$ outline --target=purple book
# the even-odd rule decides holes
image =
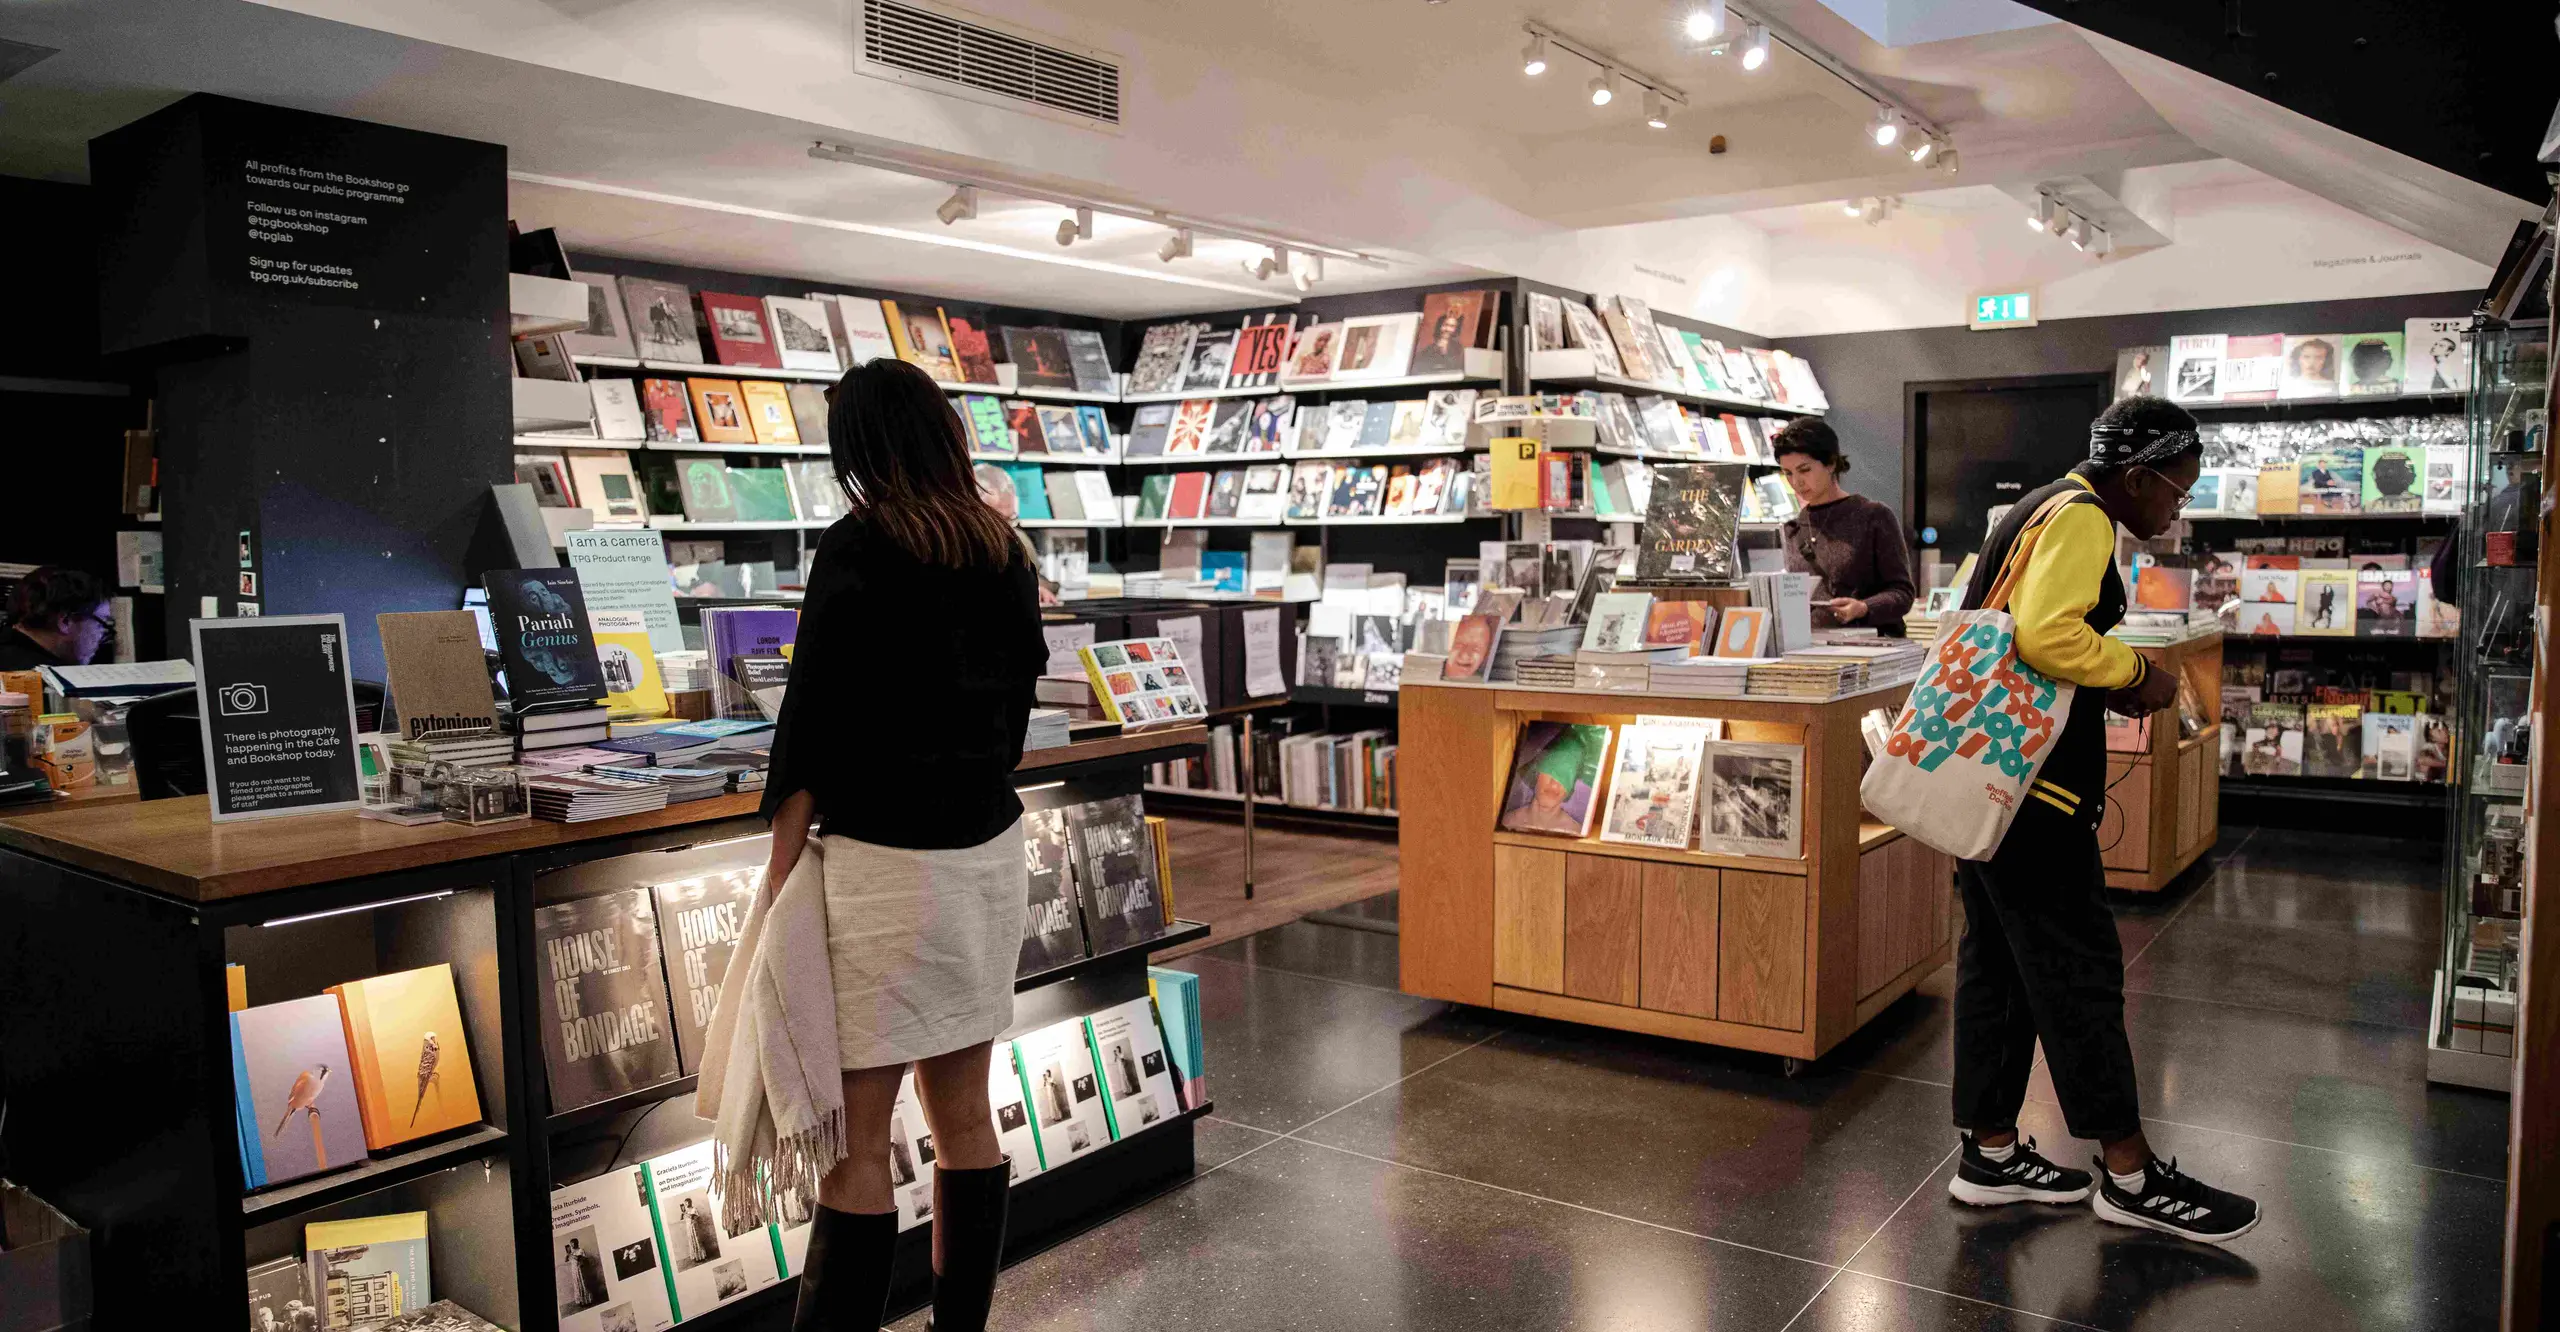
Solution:
[[[799,611],[785,607],[706,608],[702,614],[707,659],[722,673],[716,680],[715,695],[723,716],[760,717],[760,713],[746,691],[725,675],[728,664],[743,655],[784,655],[782,649],[796,642]]]

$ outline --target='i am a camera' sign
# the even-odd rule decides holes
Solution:
[[[358,808],[361,796],[344,616],[333,614],[190,620],[211,819],[225,821]]]

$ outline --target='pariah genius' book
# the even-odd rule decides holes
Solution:
[[[680,1071],[650,890],[637,887],[542,907],[534,915],[544,1054],[552,1112],[559,1113],[677,1078]]]
[[[440,964],[352,981],[328,989],[342,1004],[346,1039],[354,1067],[357,1097],[369,1146],[376,1151],[481,1121],[482,1113],[450,964]]]
[[[655,885],[654,893],[681,1072],[690,1075],[700,1068],[706,1032],[762,874],[761,866],[714,872]]]
[[[257,1189],[359,1163],[366,1158],[367,1149],[340,1007],[336,997],[324,994],[230,1013],[236,1104],[246,1187]]]
[[[589,625],[578,573],[572,568],[491,571],[483,577],[492,621],[504,668],[512,712],[518,714],[596,703],[607,694]]]

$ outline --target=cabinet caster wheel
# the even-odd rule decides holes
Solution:
[[[1799,1078],[1812,1067],[1812,1061],[1794,1057],[1782,1057],[1780,1062],[1782,1074],[1789,1079]]]

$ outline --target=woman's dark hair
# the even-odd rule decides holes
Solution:
[[[1828,424],[1818,418],[1804,417],[1791,422],[1779,430],[1772,439],[1773,455],[1782,458],[1789,454],[1800,454],[1829,467],[1837,474],[1845,474],[1850,468],[1849,460],[1841,455],[1837,434]]]
[[[80,569],[43,565],[23,576],[11,591],[7,604],[9,624],[31,625],[50,630],[59,617],[85,615],[110,600],[108,589],[100,579]]]
[[[1003,568],[1020,555],[1009,523],[982,499],[972,472],[964,426],[939,383],[916,365],[881,357],[847,371],[832,391],[829,420],[832,466],[851,499],[851,512],[920,563],[953,568]]]

